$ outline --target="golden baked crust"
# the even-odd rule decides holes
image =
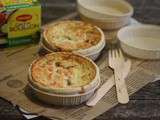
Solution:
[[[57,53],[52,53],[47,55],[44,57],[40,58],[33,62],[33,63],[31,66],[31,75],[32,79],[30,80],[31,82],[32,83],[40,88],[44,88],[48,90],[49,91],[55,88],[73,88],[80,87],[84,86],[88,84],[95,78],[96,74],[96,70],[94,65],[88,60],[78,55],[72,53],[64,52],[55,52]]]
[[[45,39],[48,43],[50,45],[55,48],[59,49],[61,51],[72,51],[76,50],[89,48],[96,45],[100,42],[101,38],[101,34],[99,30],[94,26],[88,23],[85,23],[81,21],[73,21],[69,20],[67,21],[62,21],[48,27],[44,32]]]

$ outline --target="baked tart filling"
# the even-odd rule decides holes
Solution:
[[[53,47],[55,47],[60,50],[65,51],[72,51],[76,50],[89,48],[96,45],[100,42],[101,38],[101,34],[99,30],[94,26],[88,23],[85,23],[81,21],[62,21],[50,26],[44,31],[44,35],[45,39],[48,43],[50,45]]]
[[[72,53],[62,52],[57,52],[55,53],[49,54],[33,62],[32,66],[31,67],[31,75],[32,79],[31,81],[35,86],[35,84],[40,87],[44,87],[48,89],[48,90],[56,88],[71,88],[80,87],[84,86],[88,84],[95,78],[96,74],[96,70],[94,65],[88,60],[78,55]]]

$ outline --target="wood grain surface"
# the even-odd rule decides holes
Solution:
[[[113,108],[95,119],[96,120],[136,120],[160,120],[160,91],[160,81],[158,81],[148,85],[142,89],[138,92],[131,96],[131,98],[130,102],[126,105],[119,105]],[[160,25],[160,0],[128,0],[135,8],[135,12],[134,17],[141,22],[145,23],[154,24]],[[41,0],[42,4],[43,14],[42,20],[43,18],[43,24],[47,23],[53,20],[75,11],[76,9],[75,0]],[[11,104],[7,102],[2,99],[0,99],[0,120],[26,120],[21,115],[16,109],[15,107],[11,106]],[[39,120],[45,120],[45,118],[40,117],[36,119]]]

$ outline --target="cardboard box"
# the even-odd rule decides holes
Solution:
[[[33,43],[35,43],[39,41],[40,34],[41,20],[41,6],[38,0],[0,0],[0,43],[6,43],[10,46],[22,44]]]

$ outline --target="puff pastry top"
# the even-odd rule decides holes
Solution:
[[[55,52],[57,53],[52,53],[45,56],[33,62],[32,66],[31,67],[31,75],[32,79],[31,82],[38,86],[38,87],[44,87],[48,89],[49,90],[56,88],[70,88],[81,87],[88,84],[95,78],[96,74],[96,70],[94,65],[88,60],[78,55],[72,53],[64,52]]]
[[[72,51],[76,50],[89,48],[98,44],[101,39],[101,34],[99,30],[94,26],[88,23],[85,23],[81,21],[62,21],[48,27],[44,32],[44,34],[45,38],[49,45],[50,45],[55,48],[59,49],[62,51]]]

